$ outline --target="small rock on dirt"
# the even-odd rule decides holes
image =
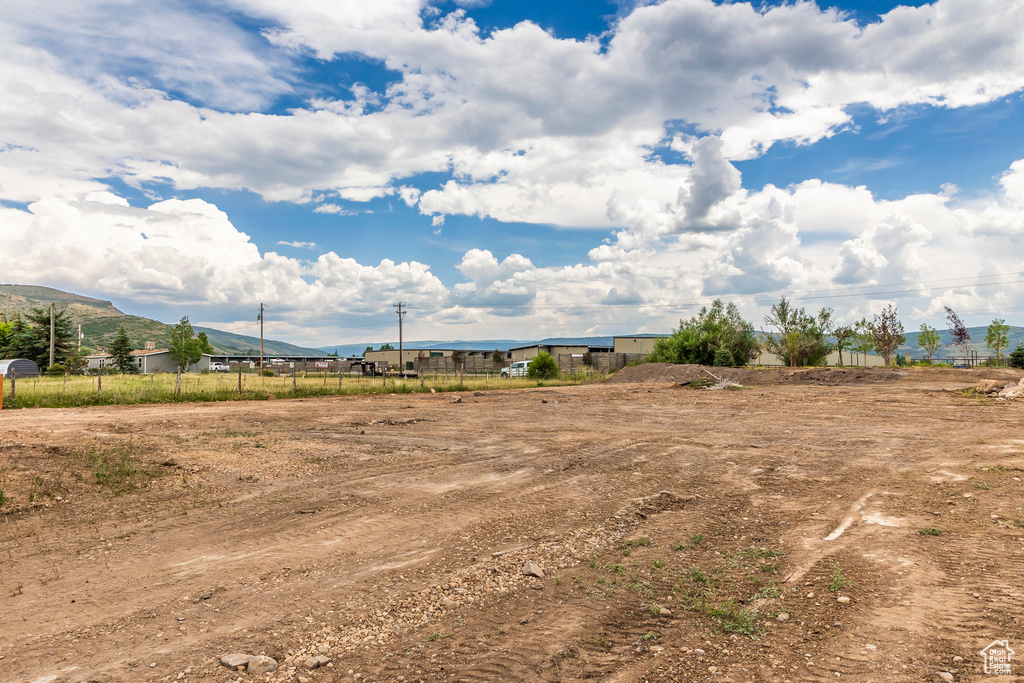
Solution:
[[[672,612],[669,609],[662,607],[659,610],[659,615],[668,617],[672,616]]]
[[[790,617],[789,613],[782,612],[778,614],[776,618],[778,622],[783,622],[787,621]]]
[[[996,380],[987,379],[980,380],[975,389],[976,393],[983,394],[995,393],[999,391],[1003,388],[1003,384]]]
[[[451,402],[454,404],[462,403],[463,402],[462,397],[455,397]]]
[[[220,658],[220,663],[227,668],[234,670],[241,666],[245,666],[253,659],[253,655],[249,655],[240,653],[233,653],[225,655]]]
[[[276,660],[270,657],[262,655],[258,655],[249,660],[246,671],[251,674],[261,674],[275,671],[278,667]]]
[[[705,652],[703,649],[698,648],[693,650],[693,654],[699,657],[704,656]]]
[[[543,579],[545,576],[543,569],[536,563],[531,560],[527,560],[524,564],[522,569],[522,573],[527,576],[531,576]]]
[[[837,598],[837,602],[841,604],[847,604],[851,601],[850,597],[846,596],[842,596]]]
[[[938,673],[939,678],[945,681],[954,681],[954,676],[948,672],[943,671]]]

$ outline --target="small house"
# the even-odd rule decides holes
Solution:
[[[177,363],[172,359],[169,349],[154,349],[152,350],[135,350],[130,353],[136,362],[140,374],[149,374],[159,372],[165,372],[172,373],[177,372]],[[101,367],[108,368],[112,367],[112,357],[109,353],[86,356],[89,371],[97,370]],[[186,372],[195,372],[210,371],[211,354],[203,354],[199,362],[186,368]]]

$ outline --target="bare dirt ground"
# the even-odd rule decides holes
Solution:
[[[1024,403],[956,394],[982,377],[1020,378],[1010,371],[734,371],[745,389],[711,391],[680,387],[682,369],[624,369],[615,382],[554,389],[6,412],[0,413],[0,475],[8,499],[0,512],[0,681],[37,682],[197,680],[222,681],[878,681],[1020,680],[983,674],[980,650],[996,639],[1024,648]],[[271,655],[281,666],[272,674],[254,675],[221,667],[219,656],[233,652]],[[543,567],[544,579],[522,575],[527,559]],[[302,664],[315,653],[331,661],[313,671]]]

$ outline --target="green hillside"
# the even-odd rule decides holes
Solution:
[[[212,346],[220,353],[230,355],[241,355],[258,354],[260,346],[259,337],[241,335],[220,331],[212,328],[196,326],[194,328],[196,332],[205,332]],[[270,340],[264,340],[264,352],[266,356],[321,356],[325,353],[318,349],[303,347],[280,341]]]
[[[166,348],[172,326],[155,320],[125,314],[114,307],[112,303],[42,286],[0,284],[0,312],[9,318],[15,312],[22,314],[33,308],[46,308],[53,302],[60,308],[65,307],[74,326],[82,325],[82,348],[92,351],[109,346],[119,327],[123,323],[135,348],[144,348],[147,342],[153,342],[157,348]],[[205,332],[216,353],[229,355],[246,354],[252,349],[259,350],[259,338],[233,334],[204,327],[195,327],[196,332]],[[264,350],[267,355],[323,355],[320,351],[273,340],[264,340]]]

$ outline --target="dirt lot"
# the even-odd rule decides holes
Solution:
[[[563,681],[909,681],[1024,680],[983,674],[981,650],[996,639],[1024,648],[1024,403],[955,394],[983,377],[1020,378],[1009,371],[743,371],[744,389],[713,391],[681,387],[677,368],[623,370],[616,382],[555,389],[85,409],[4,411],[0,418],[0,479],[8,499],[0,514],[0,680],[5,681]],[[224,653],[269,654],[280,663],[276,672],[260,675],[231,671],[218,662]],[[522,575],[527,559],[543,568],[543,579]],[[330,662],[312,671],[304,663],[317,653]]]

